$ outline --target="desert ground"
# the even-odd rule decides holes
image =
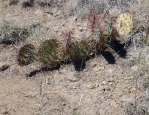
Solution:
[[[123,0],[123,4],[121,0],[114,0],[110,1],[106,0],[96,0],[93,8],[98,8],[103,11],[108,10],[112,14],[117,15],[124,12],[126,9],[135,15],[135,19],[139,21],[135,26],[141,26],[145,28],[145,31],[140,31],[133,36],[129,35],[117,38],[123,43],[127,42],[130,36],[133,38],[131,44],[125,47],[126,52],[127,52],[125,57],[120,57],[119,54],[114,51],[110,48],[108,50],[114,55],[116,63],[110,65],[106,60],[103,55],[97,55],[93,58],[87,61],[85,67],[82,71],[76,71],[74,66],[72,63],[68,64],[61,64],[60,68],[56,69],[39,71],[34,74],[35,70],[40,70],[41,66],[40,62],[35,62],[25,66],[20,66],[17,61],[19,49],[24,45],[28,43],[33,44],[38,51],[41,42],[54,37],[64,42],[64,32],[73,31],[74,39],[87,39],[91,32],[86,18],[88,11],[88,7],[92,0],[50,0],[50,6],[46,1],[42,0],[47,4],[38,4],[38,0],[34,1],[33,5],[24,6],[23,3],[30,0],[20,0],[18,3],[17,0],[0,0],[0,22],[1,24],[0,29],[3,25],[4,21],[8,21],[15,25],[22,27],[32,27],[32,33],[26,40],[7,45],[7,44],[0,43],[0,115],[149,115],[149,40],[148,42],[149,36],[149,13],[149,0]],[[3,68],[5,64],[6,69]],[[85,1],[91,1],[88,3]]]

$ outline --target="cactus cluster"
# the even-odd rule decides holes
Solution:
[[[116,39],[116,38],[119,34],[123,32],[125,34],[129,32],[131,27],[132,27],[132,21],[129,16],[128,14],[123,14],[122,16],[120,15],[116,22],[118,26],[118,28],[114,28],[113,23],[113,17],[107,14],[103,16],[94,12],[92,12],[89,16],[88,20],[89,20],[91,32],[93,33],[91,39],[75,41],[73,35],[72,37],[73,32],[70,31],[65,33],[64,34],[66,40],[66,44],[65,45],[60,41],[57,39],[51,39],[43,41],[40,46],[40,47],[38,52],[36,56],[34,45],[28,44],[22,47],[19,52],[19,56],[18,61],[20,65],[26,65],[31,63],[36,59],[37,61],[37,57],[38,55],[38,60],[41,62],[44,67],[54,67],[58,65],[67,60],[74,62],[78,61],[79,63],[81,60],[85,60],[87,56],[90,56],[93,52],[95,53],[100,51],[100,53],[103,52],[109,45],[116,52],[120,55],[120,51],[124,51],[124,53],[125,54],[121,57],[125,57],[126,52],[123,48],[123,45],[119,43]],[[122,18],[121,20],[121,16],[122,17],[128,18],[129,22],[129,24],[126,23],[125,27],[128,27],[125,32],[121,31],[118,31],[118,29],[123,29],[125,28],[120,26],[120,22],[125,24],[125,20]]]
[[[37,59],[41,62],[43,66],[48,67],[53,67],[59,64],[63,61],[65,61],[65,59],[75,61],[83,60],[84,59],[90,54],[91,50],[90,46],[86,40],[76,41],[71,43],[71,44],[68,48],[64,48],[64,46],[61,42],[56,39],[48,39],[50,40],[45,40],[40,46],[38,53],[39,54],[36,54],[34,46],[30,44],[26,44],[26,45],[20,48],[18,58],[19,65],[24,66],[22,65],[27,65],[33,62],[34,62],[35,58],[37,61]],[[66,51],[67,49],[67,53]],[[69,49],[69,53],[68,51]],[[38,59],[37,57],[38,55]]]

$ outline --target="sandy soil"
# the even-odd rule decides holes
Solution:
[[[148,70],[145,69],[149,66],[149,47],[147,46],[140,48],[136,51],[133,45],[127,49],[127,54],[126,58],[120,58],[113,50],[112,52],[116,60],[116,64],[108,64],[106,60],[100,55],[86,62],[86,67],[83,71],[79,72],[75,71],[73,64],[62,65],[60,69],[52,71],[45,72],[41,72],[30,78],[26,77],[30,72],[40,68],[40,64],[38,62],[22,67],[18,65],[16,60],[19,48],[26,43],[33,43],[37,48],[40,42],[44,39],[48,39],[53,36],[60,37],[59,39],[63,39],[62,32],[68,30],[72,30],[76,38],[86,37],[89,30],[88,30],[86,21],[80,22],[82,21],[75,21],[76,16],[71,16],[67,17],[70,12],[66,12],[66,17],[61,17],[63,16],[61,11],[57,12],[57,6],[51,9],[45,8],[38,6],[31,8],[23,8],[18,5],[7,5],[6,1],[1,2],[0,10],[1,20],[5,19],[13,22],[19,25],[28,25],[34,23],[41,23],[41,31],[37,30],[35,35],[30,36],[25,43],[22,43],[10,46],[4,47],[0,44],[0,66],[7,64],[11,67],[5,71],[0,72],[0,115],[68,115],[127,115],[124,112],[125,106],[128,102],[132,102],[141,95],[144,90],[144,86],[142,84],[146,83],[148,75]],[[136,78],[139,81],[136,88]],[[70,8],[69,3],[67,4]]]

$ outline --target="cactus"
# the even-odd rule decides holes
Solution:
[[[117,35],[113,26],[113,20],[114,22],[113,18],[115,18],[109,14],[104,15],[104,16],[99,13],[93,11],[88,15],[89,27],[91,29],[92,35],[91,40],[89,41],[92,47],[92,49],[97,50],[97,49],[99,50],[103,50],[104,48],[107,44],[107,43],[111,41],[111,39],[117,38],[116,37]]]
[[[27,65],[32,63],[37,59],[36,56],[36,52],[35,47],[31,44],[28,44],[24,45],[24,46],[20,48],[18,56],[18,62],[20,66],[22,66]]]
[[[109,15],[105,15],[104,17],[99,20],[99,25],[100,33],[105,36],[110,36],[112,32],[113,28],[112,21],[112,17]]]
[[[119,15],[116,21],[116,29],[120,35],[125,35],[125,36],[129,34],[131,31],[133,27],[133,21],[132,16],[128,13],[123,13]]]
[[[61,42],[60,42],[56,39],[52,39],[44,41],[41,45],[38,53],[40,61],[41,63],[42,61],[43,66],[49,67],[53,67],[60,63],[64,58],[64,49]]]
[[[89,55],[91,50],[90,46],[87,41],[83,40],[79,41],[77,41],[72,44],[70,48],[70,56],[71,60],[75,61],[79,61],[85,59],[87,55],[88,56]]]
[[[113,17],[107,14],[103,16],[101,14],[94,11],[91,11],[89,15],[88,14],[88,19],[89,25],[88,23],[90,30],[91,28],[91,32],[96,35],[100,36],[101,34],[106,36],[110,36],[111,33],[113,29],[113,24],[112,26],[113,21],[112,17],[113,19]],[[96,40],[99,39],[101,38],[96,38]]]
[[[110,43],[111,39],[115,39],[115,36],[113,32],[114,32],[113,22],[112,21],[112,17],[108,15],[106,16],[104,16],[102,20],[101,18],[101,21],[99,23],[100,39],[99,44],[101,46],[105,46],[109,41]]]

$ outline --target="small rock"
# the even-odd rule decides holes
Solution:
[[[57,11],[55,16],[57,17],[58,16],[63,16],[64,15],[62,11],[60,10],[58,11]]]
[[[68,72],[65,74],[65,78],[70,81],[75,82],[80,80],[79,74],[78,76],[76,73],[72,72]]]
[[[112,74],[113,72],[113,70],[111,69],[109,69],[109,73]]]
[[[96,66],[94,66],[93,69],[95,72],[100,71],[104,69],[104,67]]]
[[[64,106],[66,106],[66,103],[64,102],[61,104]]]
[[[81,27],[79,27],[80,32],[84,31],[83,30],[83,28]]]
[[[42,12],[39,8],[35,13],[36,15],[41,16],[42,16]]]
[[[95,89],[95,85],[91,84],[90,84],[86,86],[88,87],[86,88],[91,89]]]
[[[76,89],[76,86],[73,86],[73,89]]]
[[[5,111],[3,112],[1,113],[3,114],[10,114],[9,111]]]
[[[51,19],[53,18],[52,15],[48,14],[47,13],[47,17]]]
[[[113,76],[108,78],[108,82],[115,82]]]
[[[139,67],[136,65],[135,65],[131,67],[131,70],[135,72],[138,71]]]
[[[105,81],[103,81],[101,85],[106,85],[108,83]]]
[[[80,25],[80,23],[78,23],[75,25],[79,27]]]
[[[95,83],[95,86],[96,88],[100,86],[98,83]]]
[[[111,86],[114,84],[111,82],[108,84]]]
[[[93,71],[97,72],[98,71],[101,69],[97,66],[96,65],[93,69]]]

